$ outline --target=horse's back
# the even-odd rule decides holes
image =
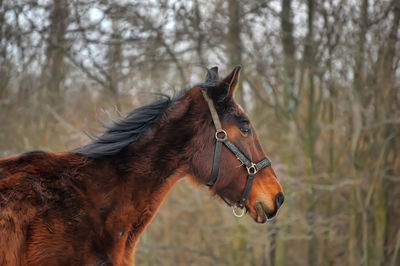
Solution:
[[[74,164],[70,162],[73,155],[59,155],[38,151],[34,151],[15,156],[0,159],[0,265],[19,265],[28,263],[22,255],[32,251],[27,242],[31,241],[31,238],[37,237],[33,231],[40,224],[45,225],[46,231],[41,232],[42,236],[46,238],[54,233],[51,228],[53,226],[52,221],[43,221],[43,215],[47,215],[54,210],[57,204],[62,201],[64,179],[68,179],[68,171],[74,171]],[[58,250],[60,256],[68,250]],[[41,250],[37,249],[33,251],[41,253]],[[34,257],[40,257],[40,254]],[[58,209],[62,209],[61,205]]]
[[[40,171],[40,161],[46,160],[52,156],[52,155],[43,151],[39,150],[30,151],[25,153],[4,158],[0,158],[0,184],[5,179],[10,179],[14,175],[19,173],[21,174],[26,173],[24,174],[30,173],[34,174],[36,172]]]
[[[24,154],[0,159],[0,231],[1,235],[0,240],[0,265],[21,265],[23,262],[20,254],[23,254],[24,242],[26,237],[28,225],[30,221],[36,214],[36,210],[28,200],[32,196],[26,184],[26,180],[29,175],[31,166],[28,160],[32,160],[39,152]]]

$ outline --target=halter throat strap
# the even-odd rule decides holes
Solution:
[[[267,167],[271,165],[271,161],[267,158],[265,158],[258,163],[254,163],[246,156],[245,156],[235,144],[229,140],[227,133],[222,128],[220,120],[212,99],[208,96],[206,91],[202,90],[203,95],[205,99],[208,104],[212,119],[216,129],[215,137],[216,139],[216,147],[214,153],[213,166],[210,179],[206,186],[212,187],[216,182],[218,177],[219,171],[219,166],[221,157],[222,145],[223,144],[236,156],[239,161],[241,161],[246,168],[248,173],[247,181],[242,196],[237,205],[238,208],[242,209],[245,207],[253,182],[256,173],[262,169]]]

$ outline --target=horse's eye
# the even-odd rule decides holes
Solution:
[[[250,133],[250,128],[248,127],[240,127],[241,132],[247,135],[248,134]]]

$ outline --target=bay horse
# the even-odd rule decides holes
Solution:
[[[221,81],[218,77],[218,67],[208,69],[206,82],[182,91],[180,95],[172,98],[165,96],[153,103],[136,109],[125,118],[107,127],[104,133],[92,142],[73,151],[58,154],[36,151],[6,158],[0,160],[0,265],[134,265],[134,249],[141,234],[154,216],[173,185],[185,176],[200,185],[208,185],[212,194],[221,198],[229,205],[234,206],[234,213],[239,216],[247,212],[257,223],[264,223],[275,215],[284,200],[282,189],[244,110],[234,101],[233,94],[238,85],[240,66],[236,68]]]

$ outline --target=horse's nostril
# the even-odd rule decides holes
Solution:
[[[275,197],[275,205],[276,209],[280,209],[278,208],[283,204],[284,200],[284,196],[282,192],[279,192]]]

